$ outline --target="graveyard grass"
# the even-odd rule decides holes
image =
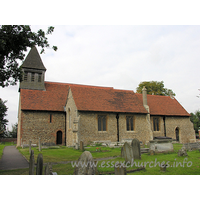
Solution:
[[[166,153],[161,153],[153,155],[149,155],[147,152],[141,155],[142,160],[134,160],[137,165],[138,166],[128,167],[127,170],[137,169],[145,165],[146,161],[146,165],[145,169],[136,172],[126,173],[129,175],[196,175],[200,174],[200,152],[197,150],[191,151],[187,151],[188,157],[178,157],[177,153],[180,148],[181,150],[182,144],[174,144],[174,152]],[[33,147],[34,153],[35,162],[36,164],[38,154],[41,153],[43,154],[44,163],[50,162],[55,163],[59,163],[52,165],[53,172],[57,172],[58,175],[72,175],[74,171],[71,162],[64,164],[61,162],[70,161],[77,161],[83,151],[72,149],[61,145],[59,149],[55,148],[43,149],[40,153],[37,147]],[[102,152],[96,152],[96,147],[92,147],[84,150],[90,151],[94,159],[102,158],[98,163],[97,167],[98,173],[103,174],[114,171],[114,167],[111,167],[111,163],[124,162],[124,158],[120,158],[121,152],[121,148],[97,147],[101,148]],[[28,169],[20,169],[16,170],[0,170],[0,175],[28,175],[29,171]],[[29,152],[29,148],[24,148],[18,147],[19,151],[25,156],[28,161],[30,157]],[[158,163],[164,162],[169,162],[169,167],[167,167],[165,172],[161,171]],[[177,166],[178,163],[183,163],[184,159],[187,159],[184,166]],[[148,163],[153,162],[150,167]],[[3,149],[2,145],[0,145],[0,149]],[[108,157],[113,157],[113,159],[109,159]],[[107,157],[108,159],[102,159]],[[190,164],[187,166],[187,162]]]

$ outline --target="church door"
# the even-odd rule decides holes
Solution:
[[[57,134],[56,144],[62,144],[62,131],[58,131]]]
[[[176,141],[180,142],[179,141],[179,129],[178,126],[175,130],[176,136]]]

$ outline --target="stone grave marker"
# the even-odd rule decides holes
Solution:
[[[119,166],[115,166],[115,175],[126,175],[126,167],[121,164],[117,165]]]
[[[182,147],[178,152],[178,153],[179,158],[181,156],[188,156],[186,148]]]
[[[52,175],[52,165],[50,163],[47,163],[46,167],[45,165],[45,175]]]
[[[34,162],[35,164],[34,159],[34,152],[32,149],[31,151],[29,163],[29,175],[34,175]]]
[[[38,154],[37,161],[36,174],[37,175],[42,175],[43,171],[43,155],[42,154]]]
[[[83,151],[84,151],[84,145],[83,141],[80,141],[80,150]]]
[[[124,158],[124,154],[123,145],[121,148],[121,157]]]
[[[93,165],[95,164],[91,153],[88,151],[84,151],[81,155],[79,159],[78,160],[78,166],[76,167],[75,168],[74,174],[77,175],[95,175],[96,173],[96,167]]]
[[[39,137],[39,144],[38,142],[39,150],[40,152],[41,150],[41,139]]]
[[[31,140],[29,140],[29,154],[31,154]]]
[[[141,154],[140,145],[140,141],[139,140],[135,138],[135,139],[132,140],[131,144],[133,152],[134,159],[141,159]]]
[[[125,141],[123,148],[123,153],[125,160],[126,164],[128,162],[132,163],[130,162],[134,161],[133,151],[131,146],[126,142]]]

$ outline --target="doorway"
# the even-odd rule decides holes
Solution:
[[[56,144],[62,144],[62,131],[58,131],[57,133]]]
[[[176,137],[176,141],[179,142],[179,130],[178,126],[175,130]]]

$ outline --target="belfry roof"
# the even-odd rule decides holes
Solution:
[[[32,48],[31,49],[22,65],[22,68],[34,69],[45,70],[46,72],[46,68],[45,68],[40,56],[36,47],[35,46]]]

